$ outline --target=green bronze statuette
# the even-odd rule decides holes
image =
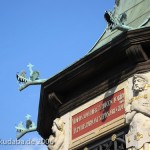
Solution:
[[[26,72],[24,70],[19,73],[16,74],[16,77],[19,83],[19,90],[21,91],[30,85],[36,85],[41,84],[47,80],[45,79],[39,79],[40,73],[37,71],[33,71],[33,69],[31,69],[35,66],[30,63],[26,66],[29,68],[30,75],[28,79],[26,76]]]
[[[37,128],[34,122],[30,119],[32,117],[30,115],[26,115],[26,124],[24,127],[23,122],[21,122],[16,126],[15,126],[17,133],[18,133],[16,137],[17,137],[17,141],[18,140],[27,133],[30,132],[36,131],[37,129]]]

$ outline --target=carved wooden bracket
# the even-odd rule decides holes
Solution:
[[[126,50],[126,53],[131,62],[136,63],[148,60],[148,57],[141,45],[140,44],[138,45],[133,45]]]
[[[48,96],[48,100],[51,105],[54,106],[55,110],[56,109],[61,105],[62,105],[62,103],[60,99],[58,97],[54,92],[50,93]]]

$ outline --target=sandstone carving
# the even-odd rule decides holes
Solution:
[[[53,134],[54,135],[50,135],[48,144],[48,149],[51,150],[64,150],[64,140],[65,136],[64,131],[64,123],[60,118],[56,118],[53,122],[52,130]]]
[[[145,145],[146,143],[150,143],[150,91],[148,82],[148,78],[145,75],[137,74],[133,76],[133,84],[132,88],[133,92],[133,96],[130,100],[129,103],[126,108],[126,123],[129,124],[129,131],[127,135],[126,136],[126,148],[130,148],[139,149]]]

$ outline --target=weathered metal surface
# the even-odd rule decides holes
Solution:
[[[118,17],[117,16],[125,12],[127,14],[127,18],[125,22],[124,21],[125,25],[126,25],[133,28],[132,30],[135,30],[141,27],[142,24],[150,17],[150,7],[147,6],[150,6],[150,0],[129,0],[123,1],[125,0],[120,0],[119,6],[115,6],[114,15],[114,16]],[[123,32],[119,30],[110,31],[108,30],[105,30],[104,34],[103,34],[94,46],[90,51],[89,53],[90,53],[98,49],[104,45],[109,42],[114,38],[119,35],[119,34]],[[147,23],[142,26],[143,27],[145,27],[150,26],[150,24],[148,20]]]

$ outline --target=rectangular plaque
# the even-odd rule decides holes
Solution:
[[[125,97],[123,88],[115,93],[94,104],[82,111],[72,116],[72,140],[73,140],[95,129],[119,117],[125,113],[124,106]]]

